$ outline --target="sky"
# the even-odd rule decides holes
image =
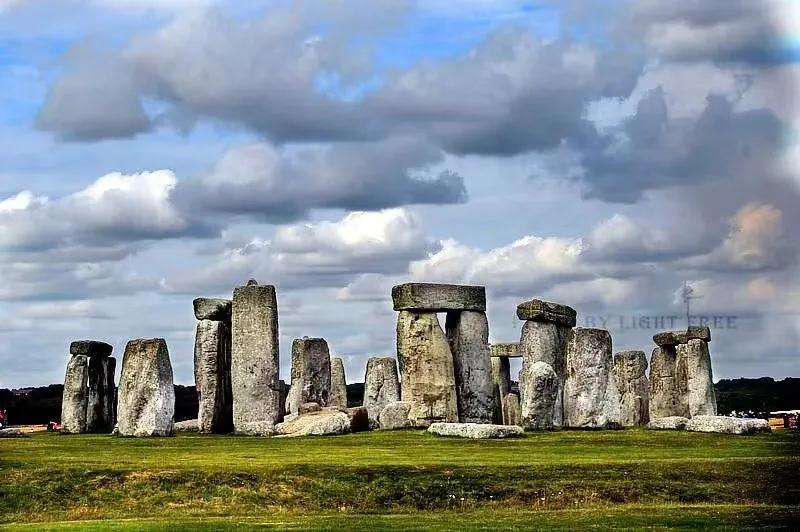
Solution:
[[[344,358],[348,382],[361,382],[368,357],[394,355],[396,314],[391,306],[390,287],[411,280],[486,285],[491,342],[517,341],[522,323],[515,317],[516,304],[535,297],[570,305],[578,311],[578,325],[609,328],[615,350],[653,350],[652,334],[687,325],[683,286],[692,288],[691,320],[711,326],[714,378],[800,376],[800,112],[793,98],[800,74],[800,0],[527,0],[330,1],[98,0],[0,0],[0,388],[61,383],[71,340],[94,339],[110,342],[119,360],[129,339],[160,337],[167,339],[177,384],[193,384],[194,297],[228,297],[251,278],[277,287],[280,322],[281,375],[288,378],[292,338],[326,337],[333,355]]]

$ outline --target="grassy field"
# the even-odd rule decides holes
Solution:
[[[562,432],[529,434],[518,440],[476,441],[437,438],[421,431],[365,433],[334,437],[285,439],[186,435],[161,439],[120,439],[107,436],[39,434],[27,439],[0,440],[0,522],[4,527],[26,529],[34,521],[40,529],[221,529],[225,528],[354,529],[492,529],[648,527],[743,529],[790,528],[800,521],[800,435],[789,431],[748,437],[689,433],[630,430],[615,432]]]

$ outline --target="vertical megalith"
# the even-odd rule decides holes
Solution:
[[[300,405],[307,403],[316,403],[321,407],[328,406],[331,386],[331,366],[329,348],[327,342],[322,338],[305,338],[293,340],[292,351],[291,382],[286,402],[286,414],[295,414],[299,412]]]
[[[686,387],[687,395],[687,403],[690,417],[699,416],[717,416],[717,408],[713,381],[710,355],[707,342],[701,339],[689,339],[687,343],[679,345],[677,349],[681,356],[685,360],[687,381]]]
[[[521,424],[524,428],[534,430],[549,430],[554,428],[554,415],[557,396],[559,389],[559,380],[554,370],[549,364],[540,361],[526,366],[525,375],[526,388],[523,408],[521,414]]]
[[[564,415],[564,426],[576,428],[611,428],[621,426],[621,413],[619,401],[619,393],[613,373],[612,342],[609,332],[603,329],[581,328],[573,328],[568,337],[563,395]]]
[[[647,365],[646,357],[644,351],[625,351],[614,354],[614,375],[620,396],[621,420],[623,426],[645,426],[649,421],[649,383],[646,375]]]
[[[170,436],[173,432],[173,422],[175,403],[173,372],[165,340],[159,338],[146,340],[140,339],[129,341],[124,352],[118,394],[117,421],[119,436]]]
[[[202,433],[229,433],[233,428],[231,378],[231,334],[229,322],[202,319],[197,323],[194,353],[194,373],[199,406],[198,411],[198,430]]]
[[[399,401],[401,395],[396,362],[394,358],[386,357],[373,357],[368,360],[365,375],[364,394],[363,405],[367,411],[370,428],[376,428],[379,424],[379,415],[387,404]]]
[[[116,421],[115,416],[114,399],[116,391],[115,386],[115,377],[116,361],[114,357],[98,355],[89,357],[88,368],[88,395],[86,425],[86,431],[90,433],[103,433],[108,434],[112,432]]]
[[[348,406],[347,401],[347,388],[346,377],[343,360],[337,357],[331,359],[331,386],[328,404],[331,406],[336,406],[345,408]]]
[[[409,418],[415,426],[427,426],[436,421],[458,422],[458,415],[453,360],[448,341],[439,323],[435,312],[421,312],[402,310],[398,314],[397,333],[397,356],[401,379],[401,393],[402,401],[411,403]]]
[[[78,434],[86,431],[86,421],[88,398],[88,358],[85,354],[72,355],[67,364],[62,399],[61,422],[61,434]]]
[[[278,325],[278,311],[275,287],[270,285],[259,285],[254,281],[249,281],[247,286],[235,288],[232,309],[232,335],[231,372],[234,430],[239,433],[259,435],[272,434],[281,412],[280,401]]]
[[[495,424],[503,424],[504,415],[503,412],[503,398],[511,391],[510,366],[509,358],[505,357],[491,357],[491,365],[493,388],[493,394],[496,405],[499,405],[495,412],[494,421]]]
[[[522,417],[519,397],[513,393],[507,393],[502,400],[502,410],[503,414],[502,425],[511,425],[522,426]]]
[[[488,321],[484,312],[474,311],[451,311],[447,313],[446,330],[453,359],[459,417],[459,422],[470,423],[492,423],[495,411],[500,406],[495,401],[493,393],[491,364],[488,338],[489,334]]]

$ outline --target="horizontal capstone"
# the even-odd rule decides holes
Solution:
[[[405,310],[412,310],[437,312],[465,310],[486,311],[486,302],[485,287],[479,286],[425,283],[407,283],[392,287],[392,295],[394,310],[398,311]]]

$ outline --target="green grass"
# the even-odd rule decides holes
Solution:
[[[26,439],[0,440],[0,523],[35,523],[53,528],[159,529],[165,521],[170,529],[257,527],[342,529],[407,529],[417,523],[433,529],[615,527],[756,528],[788,526],[800,519],[800,435],[789,431],[748,437],[708,434],[628,430],[611,432],[566,431],[530,434],[515,440],[479,441],[438,438],[419,431],[362,433],[335,437],[282,439],[189,435],[160,439],[124,439],[93,435],[73,436],[42,434]]]

